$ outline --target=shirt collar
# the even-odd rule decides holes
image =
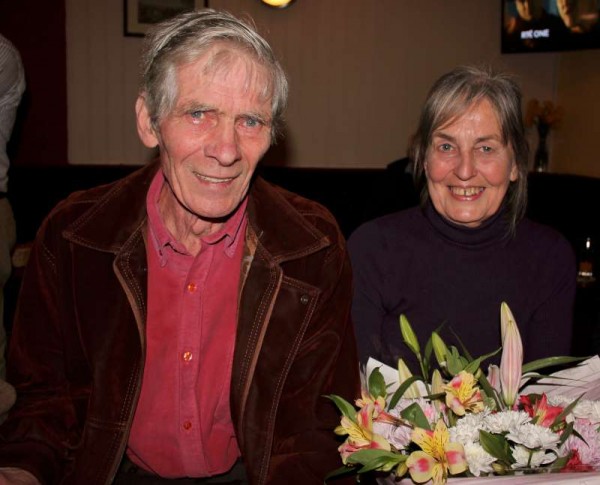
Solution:
[[[155,248],[161,255],[161,257],[165,257],[165,248],[170,248],[177,253],[187,255],[189,254],[185,247],[172,235],[165,225],[160,214],[158,203],[162,187],[166,182],[162,170],[158,170],[152,181],[147,194],[146,201],[150,237]],[[221,229],[215,233],[201,238],[202,243],[209,245],[215,245],[222,242],[222,251],[230,258],[234,256],[239,241],[243,238],[240,233],[247,217],[246,213],[247,199],[247,195],[239,206],[227,220]]]

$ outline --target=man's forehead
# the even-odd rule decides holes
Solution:
[[[177,73],[178,82],[181,83],[182,77],[193,79],[196,83],[227,86],[234,84],[238,85],[244,94],[248,94],[259,103],[270,103],[273,93],[273,82],[271,73],[263,64],[242,49],[229,46],[227,44],[214,46],[194,59],[177,67]]]

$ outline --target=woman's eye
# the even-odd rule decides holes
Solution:
[[[484,153],[487,153],[492,152],[492,147],[488,146],[482,146],[481,149]]]
[[[449,151],[453,148],[452,147],[449,143],[444,143],[440,145],[440,150],[443,151]]]

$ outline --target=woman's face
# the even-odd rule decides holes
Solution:
[[[455,223],[469,227],[476,227],[498,211],[511,182],[518,179],[518,171],[512,149],[503,143],[501,129],[496,114],[489,101],[484,99],[471,107],[463,114],[434,131],[425,161],[425,170],[430,198],[436,210],[447,219]]]

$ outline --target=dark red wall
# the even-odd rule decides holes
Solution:
[[[0,32],[12,42],[20,51],[26,73],[27,89],[19,109],[17,121],[9,147],[9,154],[14,165],[63,165],[67,163],[67,117],[66,70],[65,0],[0,0]]]

